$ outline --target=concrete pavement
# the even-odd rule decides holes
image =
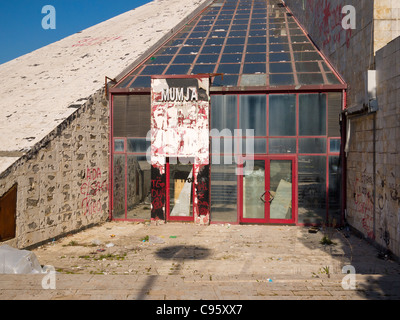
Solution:
[[[335,244],[328,246],[319,243],[324,234],[322,230],[315,234],[309,233],[308,228],[288,226],[215,225],[205,226],[196,226],[192,224],[172,223],[157,225],[127,222],[109,222],[50,243],[33,250],[41,264],[55,267],[57,274],[19,275],[0,275],[0,299],[55,300],[59,299],[86,300],[92,299],[113,300],[281,300],[327,299],[334,300],[400,299],[400,266],[398,262],[377,258],[378,251],[364,240],[352,235],[348,238],[335,229],[327,230]],[[345,276],[356,281],[354,289],[341,285]],[[342,273],[344,266],[354,266],[355,278]]]

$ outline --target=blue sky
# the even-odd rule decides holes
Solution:
[[[0,0],[0,64],[1,64],[54,42],[106,20],[150,2],[152,0],[42,0]],[[47,15],[42,13],[42,8],[46,5],[50,5],[54,7],[56,11],[56,30],[46,30],[42,28],[42,21]]]

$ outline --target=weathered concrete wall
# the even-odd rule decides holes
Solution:
[[[16,222],[16,238],[8,241],[9,244],[19,248],[24,248],[86,227],[106,220],[109,212],[109,195],[108,191],[109,175],[109,113],[108,102],[105,98],[104,90],[100,90],[89,98],[87,102],[76,111],[33,149],[0,175],[0,196],[9,190],[14,184],[18,184]]]
[[[400,36],[400,1],[396,0],[375,0],[374,3],[374,50],[375,52],[382,48],[391,41],[396,38]]]
[[[378,101],[380,110],[377,112],[376,119],[376,202],[377,221],[376,240],[383,245],[387,242],[390,250],[400,257],[400,37],[399,37],[377,52],[376,57],[377,83],[378,81],[377,91]]]
[[[377,84],[377,95],[379,110],[376,114],[362,115],[351,117],[351,142],[347,160],[348,170],[347,188],[348,200],[348,220],[350,224],[383,247],[390,250],[400,258],[400,150],[399,146],[400,134],[400,36],[376,53]]]

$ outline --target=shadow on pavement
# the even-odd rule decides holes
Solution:
[[[337,262],[340,267],[336,272],[341,273],[344,266],[349,265],[355,268],[355,277],[357,285],[357,291],[360,297],[373,300],[376,299],[386,300],[393,299],[400,299],[400,262],[390,259],[382,259],[382,255],[378,248],[357,233],[342,229],[330,228],[322,228],[315,234],[311,235],[308,228],[304,228],[298,240],[311,249],[319,249],[330,254]],[[322,240],[324,236],[330,237],[335,244],[329,245],[324,245],[320,244],[316,247],[315,239]],[[342,277],[346,277],[345,272]]]
[[[211,254],[211,250],[207,248],[199,246],[181,245],[177,245],[175,246],[168,246],[158,249],[154,254],[159,258],[165,260],[171,260],[175,262],[173,271],[169,274],[173,275],[177,275],[180,273],[184,260],[200,260],[208,258]],[[148,294],[156,282],[158,275],[152,275],[147,278],[145,283],[143,287],[140,291],[138,297],[137,295],[137,300],[143,300]]]

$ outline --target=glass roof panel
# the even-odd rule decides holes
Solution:
[[[115,87],[122,88],[150,88],[151,75],[178,75],[224,73],[224,77],[214,77],[212,86],[241,87],[267,87],[313,85],[333,85],[342,83],[317,49],[291,15],[279,0],[215,0],[208,8],[190,21],[164,44],[126,75]]]

